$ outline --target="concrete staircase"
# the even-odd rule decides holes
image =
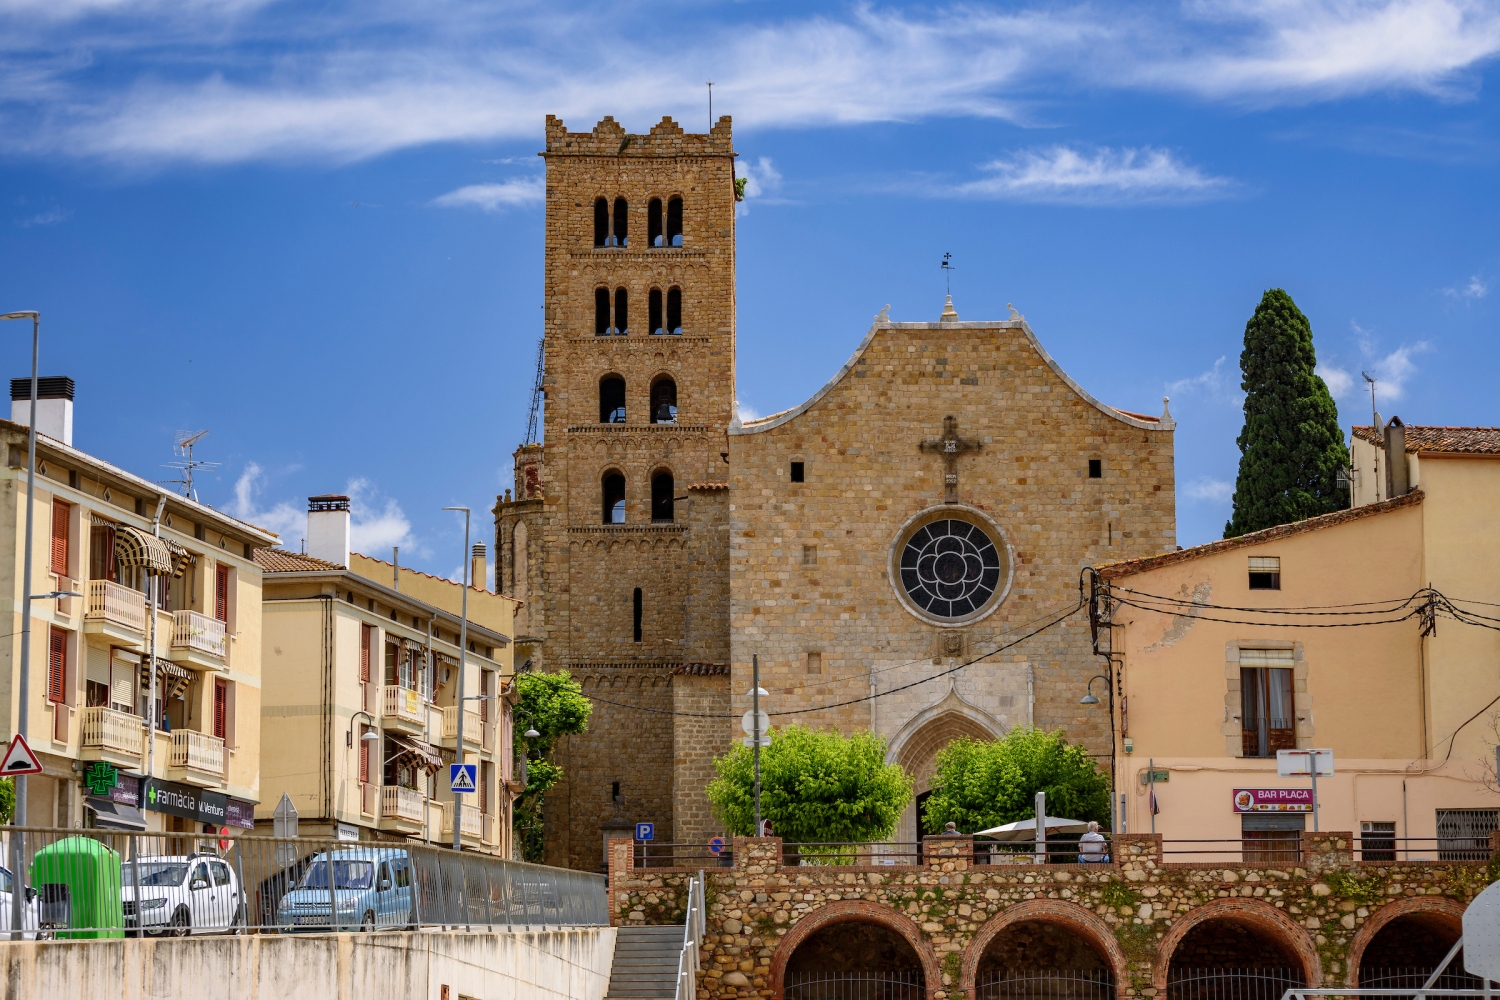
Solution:
[[[671,1000],[675,997],[676,981],[685,928],[679,924],[639,927],[626,926],[618,928],[606,1000]]]

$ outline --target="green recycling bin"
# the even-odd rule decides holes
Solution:
[[[31,867],[31,884],[38,892],[39,920],[43,933],[51,929],[59,939],[120,938],[125,936],[121,893],[122,871],[120,855],[100,842],[84,837],[67,837],[37,851]],[[66,928],[89,928],[85,930],[70,930]]]

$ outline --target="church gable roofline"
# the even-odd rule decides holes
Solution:
[[[889,320],[887,305],[876,317],[865,337],[845,364],[810,398],[798,406],[749,422],[741,422],[736,414],[728,430],[731,435],[759,433],[782,425],[809,410],[852,373],[878,333],[883,331],[988,330],[1003,329],[1020,330],[1025,334],[1030,346],[1060,380],[1080,398],[1106,415],[1128,426],[1151,431],[1172,431],[1176,426],[1163,397],[1164,411],[1161,417],[1153,417],[1122,410],[1102,403],[1085,390],[1068,375],[1044,348],[1024,318],[1013,314],[1013,319],[1001,321],[962,321],[955,319],[945,319],[938,322],[893,322]]]
[[[729,115],[721,116],[709,133],[688,133],[669,116],[665,116],[646,134],[630,133],[611,116],[604,116],[590,132],[569,132],[564,122],[553,114],[546,118],[544,156],[672,157],[681,156],[734,155],[732,140],[732,119]]]

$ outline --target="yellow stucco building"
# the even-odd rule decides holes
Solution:
[[[1289,849],[1251,841],[1292,841],[1297,829],[1314,829],[1308,777],[1278,777],[1278,750],[1333,749],[1335,774],[1318,780],[1318,826],[1358,833],[1364,860],[1488,856],[1489,831],[1500,827],[1500,798],[1494,780],[1500,686],[1500,498],[1500,428],[1405,427],[1395,419],[1385,427],[1355,427],[1351,451],[1355,486],[1351,509],[1235,538],[1100,567],[1100,648],[1107,653],[1113,717],[1117,828],[1180,839],[1243,840],[1246,854]],[[1180,851],[1239,853],[1240,844],[1175,844]],[[1193,860],[1200,855],[1179,852],[1168,859]]]
[[[0,648],[0,709],[5,740],[17,732],[21,712],[26,712],[29,741],[45,770],[28,780],[27,823],[34,826],[99,827],[201,834],[251,826],[261,780],[261,573],[252,552],[276,543],[277,537],[71,447],[73,380],[59,377],[40,380],[31,593],[73,592],[82,596],[33,600],[28,703],[19,704],[19,675],[27,480],[27,425],[0,420],[6,462],[0,470],[0,531],[11,551],[0,560],[0,585],[9,596],[10,634]],[[12,381],[13,418],[29,420],[29,378]]]
[[[468,593],[468,644],[461,709],[457,690],[462,585],[349,551],[349,499],[333,495],[310,498],[306,554],[277,550],[256,553],[265,574],[264,636],[267,694],[260,716],[266,751],[258,824],[267,827],[284,792],[298,812],[300,834],[362,841],[406,838],[450,845],[455,819],[466,847],[507,857],[511,855],[511,807],[520,787],[512,777],[513,625],[518,601],[471,586]],[[449,787],[448,766],[459,759],[459,711],[463,711],[462,760],[477,765],[477,788],[457,807]],[[473,580],[485,580],[483,546],[475,546]]]

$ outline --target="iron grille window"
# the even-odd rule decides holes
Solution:
[[[1365,861],[1396,861],[1395,822],[1361,822],[1361,859]]]
[[[1490,832],[1500,828],[1500,809],[1436,809],[1439,859],[1445,861],[1477,861],[1490,859]]]

